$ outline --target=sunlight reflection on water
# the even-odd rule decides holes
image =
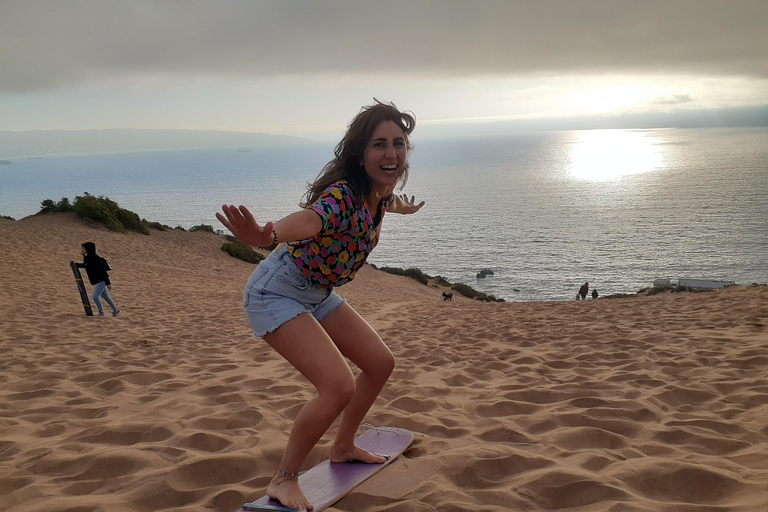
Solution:
[[[629,130],[591,130],[578,132],[577,139],[573,142],[569,157],[568,174],[574,178],[589,181],[609,181],[625,176],[647,173],[664,166],[663,158],[655,137],[646,132]]]

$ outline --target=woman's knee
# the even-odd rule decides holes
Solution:
[[[385,350],[376,356],[375,359],[369,362],[363,371],[371,378],[378,382],[385,383],[389,378],[395,367],[395,360],[393,355],[390,350]]]
[[[354,377],[351,371],[350,372],[336,376],[318,389],[321,400],[325,401],[329,407],[333,407],[339,411],[343,410],[352,399],[356,390],[356,385]]]
[[[387,380],[394,370],[396,364],[394,356],[391,351],[387,351],[387,353],[381,357],[381,375]]]

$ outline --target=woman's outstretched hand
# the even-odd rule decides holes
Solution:
[[[423,201],[417,204],[415,202],[415,196],[413,196],[409,199],[407,194],[403,194],[396,197],[396,201],[395,208],[393,211],[394,213],[407,214],[412,214],[417,212],[424,206],[425,202]]]
[[[253,216],[247,208],[242,205],[238,208],[233,205],[223,205],[222,209],[225,214],[217,213],[216,218],[225,226],[241,241],[251,246],[258,247],[267,247],[272,245],[273,241],[273,223],[269,222],[262,227],[258,225]]]

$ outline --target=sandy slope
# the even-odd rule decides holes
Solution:
[[[365,268],[356,281],[339,290],[374,326],[394,351],[399,366],[367,419],[372,423],[413,429],[418,439],[404,457],[333,507],[333,511],[604,511],[619,512],[768,511],[768,287],[735,287],[716,292],[563,303],[481,303],[458,297],[451,303],[440,301],[440,290]],[[236,511],[243,502],[260,497],[278,461],[292,420],[312,393],[311,387],[249,330],[241,305],[243,286],[253,267],[220,251],[222,239],[213,233],[154,232],[150,235],[118,234],[84,224],[68,214],[0,222],[0,510],[47,512],[194,510]],[[118,318],[86,318],[68,264],[87,240],[112,264],[113,296],[123,312]],[[307,468],[327,455],[332,432],[310,455]]]

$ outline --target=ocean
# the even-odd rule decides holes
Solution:
[[[522,133],[494,136],[420,140],[415,132],[410,178],[404,190],[427,204],[416,216],[387,215],[380,242],[368,261],[379,266],[414,267],[509,301],[572,300],[581,284],[587,282],[603,296],[634,292],[651,285],[654,279],[694,278],[733,281],[739,284],[768,283],[768,128],[600,130]],[[220,228],[214,215],[224,203],[248,205],[260,221],[275,220],[295,210],[306,187],[332,155],[333,143],[313,143],[304,145],[249,149],[226,148],[83,155],[22,159],[0,166],[0,214],[20,218],[36,213],[44,199],[74,198],[86,192],[106,196],[150,221],[187,228],[204,223]],[[494,274],[478,279],[480,269],[491,269]]]

